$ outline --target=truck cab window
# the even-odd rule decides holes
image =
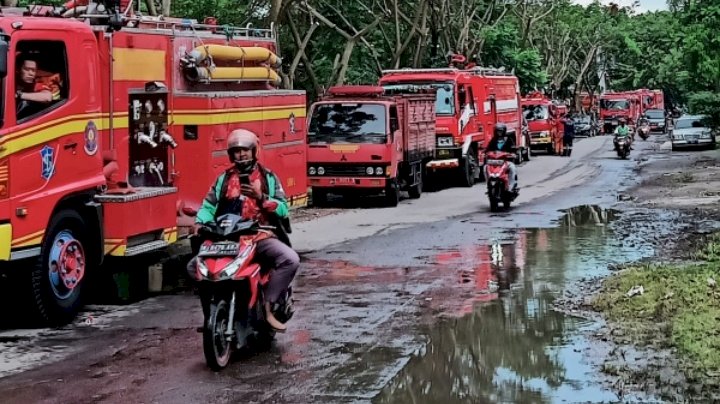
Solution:
[[[60,41],[20,41],[17,46],[14,68],[15,84],[16,117],[18,124],[41,116],[63,103],[68,97],[69,87],[67,81],[68,74],[65,44]]]
[[[390,133],[392,134],[397,130],[399,130],[399,125],[398,118],[397,109],[395,106],[391,106],[390,109],[390,122],[389,120],[390,128]]]
[[[459,107],[463,109],[466,103],[466,94],[465,89],[464,87],[460,87],[458,91],[458,95]]]

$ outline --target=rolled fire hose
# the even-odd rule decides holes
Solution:
[[[192,50],[189,54],[190,58],[194,59],[196,63],[202,62],[210,55],[214,60],[223,61],[239,61],[241,60],[262,63],[266,63],[274,68],[279,68],[281,64],[281,59],[267,48],[259,47],[242,47],[222,45],[215,45],[211,44],[199,46]]]
[[[193,81],[216,82],[223,82],[235,80],[240,81],[266,81],[271,82],[277,85],[281,85],[281,79],[277,73],[270,68],[262,67],[215,67],[211,69],[204,67],[197,67],[186,70],[185,75],[188,80]]]

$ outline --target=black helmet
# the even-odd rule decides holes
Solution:
[[[496,123],[494,127],[494,135],[497,136],[501,136],[503,137],[507,135],[507,128],[505,124],[503,123]]]

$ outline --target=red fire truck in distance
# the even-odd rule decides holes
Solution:
[[[632,92],[608,92],[599,96],[599,118],[602,125],[603,134],[612,134],[622,118],[626,119],[627,125],[633,128],[640,116],[641,108],[640,96],[636,93]]]
[[[328,94],[312,105],[308,127],[308,166],[309,184],[312,188],[313,204],[321,205],[325,203],[328,192],[347,194],[363,194],[384,193],[387,206],[396,206],[399,201],[399,190],[406,190],[412,198],[419,198],[423,189],[424,166],[433,158],[435,147],[435,96],[433,92],[428,93],[389,95],[380,86],[338,86],[329,89]]]
[[[434,69],[405,69],[384,71],[379,83],[387,90],[392,92],[415,91],[419,87],[436,89],[436,115],[437,147],[434,161],[427,164],[428,173],[433,173],[448,170],[455,170],[462,186],[470,187],[481,177],[484,158],[482,151],[492,137],[494,125],[499,122],[505,123],[510,134],[516,136],[518,148],[518,161],[528,154],[529,146],[523,137],[520,103],[520,90],[518,80],[513,74],[493,69],[474,67],[463,69],[451,67]]]
[[[662,90],[638,89],[633,92],[640,96],[641,100],[641,108],[642,106],[641,114],[644,114],[646,110],[653,109],[664,110],[664,94]]]
[[[276,33],[272,30],[226,28],[179,19],[135,16],[114,6],[91,3],[84,11],[89,14],[68,18],[24,15],[5,8],[0,19],[0,73],[4,76],[0,134],[0,269],[12,268],[27,272],[27,285],[40,320],[57,324],[70,321],[80,308],[88,274],[97,271],[107,256],[128,257],[162,249],[182,238],[194,221],[194,216],[215,177],[227,167],[226,136],[232,129],[242,127],[258,133],[261,142],[260,159],[277,172],[293,204],[303,204],[306,197],[305,92],[278,89]],[[48,8],[32,7],[29,13],[46,15]]]
[[[533,150],[540,150],[545,151],[549,154],[554,154],[555,151],[554,142],[557,136],[559,118],[556,104],[540,92],[533,92],[528,94],[521,100],[524,118],[527,123],[530,136],[530,148]]]

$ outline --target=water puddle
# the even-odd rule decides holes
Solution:
[[[375,399],[376,403],[544,402],[615,401],[619,398],[610,390],[598,384],[596,370],[583,359],[590,347],[579,331],[596,325],[591,322],[564,315],[552,309],[552,302],[569,282],[606,273],[610,264],[639,259],[653,253],[652,247],[641,243],[625,244],[620,242],[609,225],[619,216],[618,212],[593,206],[580,206],[567,211],[555,228],[529,229],[509,231],[492,242],[440,252],[430,258],[435,265],[458,269],[457,283],[473,290],[470,294],[451,291],[443,299],[457,299],[456,313],[424,330],[421,335],[427,342]]]

